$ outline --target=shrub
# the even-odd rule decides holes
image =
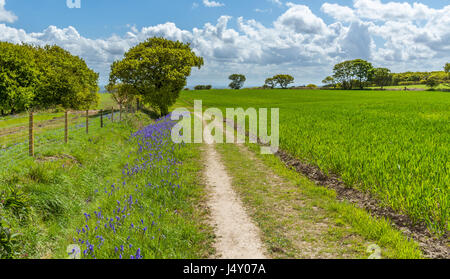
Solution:
[[[436,77],[432,76],[428,78],[426,84],[428,88],[429,86],[432,90],[435,86],[436,88],[439,84],[439,80]]]
[[[318,86],[314,84],[309,84],[305,87],[310,88],[317,88]]]

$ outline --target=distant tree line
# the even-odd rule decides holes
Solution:
[[[212,89],[212,85],[198,85],[194,87],[194,90],[208,90]]]
[[[423,84],[432,88],[442,83],[448,83],[450,80],[450,63],[447,63],[444,67],[444,71],[392,73],[388,68],[375,68],[371,63],[361,59],[355,59],[342,62],[335,65],[333,69],[333,75],[325,78],[322,82],[327,87],[346,89],[353,89],[357,88],[362,89],[368,86],[378,86],[382,88],[385,86],[402,86]]]
[[[24,44],[19,45],[6,42],[0,42],[0,111],[1,115],[18,113],[27,110],[45,109],[59,107],[66,109],[87,109],[98,104],[99,98],[98,73],[88,68],[84,60],[57,46],[48,46],[41,47]]]

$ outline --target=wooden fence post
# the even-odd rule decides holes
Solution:
[[[120,105],[119,118],[120,123],[122,120],[122,105]]]
[[[114,107],[112,107],[112,116],[111,119],[113,123],[114,121]]]
[[[103,128],[103,110],[100,110],[100,120],[101,128]]]
[[[68,112],[66,109],[65,114],[65,138],[64,138],[66,145],[68,142]]]
[[[30,110],[29,115],[29,155],[32,157],[34,157],[34,117],[33,112],[34,111]]]
[[[86,110],[86,132],[88,135],[89,131],[89,110]]]

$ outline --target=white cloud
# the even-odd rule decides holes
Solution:
[[[354,10],[348,7],[337,4],[324,3],[321,8],[321,11],[329,15],[338,21],[347,22],[353,21],[355,18],[355,14]]]
[[[274,24],[280,28],[285,27],[297,33],[315,34],[324,32],[326,29],[326,25],[322,19],[313,14],[309,7],[302,5],[298,5],[289,3],[286,4],[289,8],[284,14],[279,17]]]
[[[222,7],[226,5],[223,3],[210,0],[203,0],[203,3],[205,7]]]
[[[369,31],[369,25],[362,22],[355,21],[351,24],[349,29],[346,33],[340,44],[342,51],[345,55],[346,58],[355,59],[372,60],[372,52],[375,47]]]
[[[379,0],[354,0],[354,7],[359,17],[365,19],[385,21],[387,20],[398,21],[409,21],[427,19],[431,16],[435,15],[438,11],[427,6],[423,4],[419,3],[410,4],[406,2],[391,2],[383,3]]]
[[[7,22],[12,23],[16,21],[17,20],[17,16],[13,13],[9,11],[5,10],[5,0],[0,0],[0,22]]]

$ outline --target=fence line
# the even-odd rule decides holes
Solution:
[[[13,164],[28,157],[31,158],[35,156],[35,152],[38,152],[50,144],[58,143],[68,144],[70,140],[82,134],[82,129],[85,128],[85,134],[93,133],[105,127],[114,122],[114,113],[119,111],[119,121],[122,121],[122,108],[117,109],[113,107],[110,110],[66,111],[62,113],[37,112],[29,112],[28,115],[24,114],[0,118],[0,168]]]

